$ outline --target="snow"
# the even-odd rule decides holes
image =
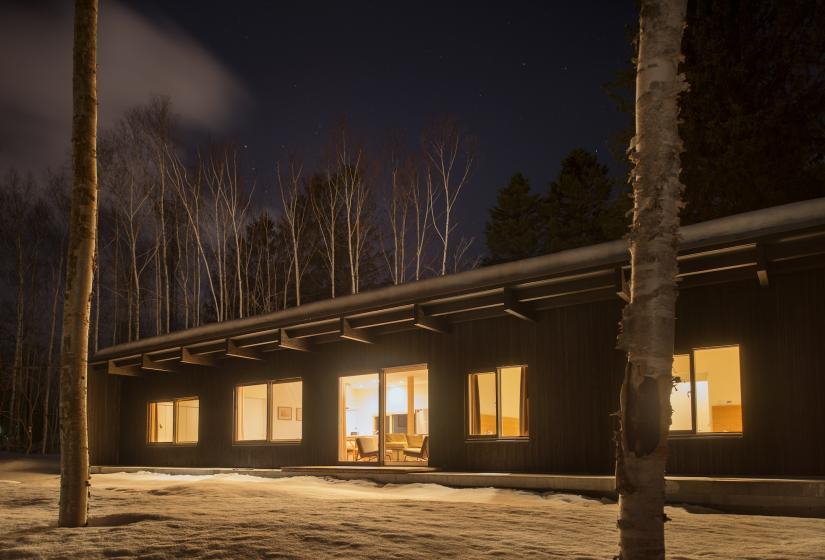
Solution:
[[[364,481],[344,481],[306,476],[272,479],[239,474],[202,475],[171,475],[146,472],[94,475],[92,480],[90,528],[58,530],[56,523],[59,478],[54,460],[11,460],[0,457],[0,558],[294,558],[298,559],[347,558],[608,558],[616,551],[616,504],[568,494],[545,494],[489,488],[458,489],[432,484],[380,485]],[[667,537],[669,558],[822,558],[825,554],[825,519],[727,515],[700,508],[668,507]]]

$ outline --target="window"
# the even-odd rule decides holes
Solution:
[[[741,433],[743,428],[740,377],[740,364],[739,345],[696,349],[688,354],[674,356],[673,371],[674,385],[671,395],[671,404],[673,413],[670,431],[676,433],[714,434],[725,433]]]
[[[236,387],[235,432],[235,441],[241,442],[290,441],[300,441],[302,437],[302,422],[303,418],[302,399],[302,380],[284,380]]]
[[[276,441],[294,441],[302,439],[302,381],[286,381],[282,382],[272,383],[271,390],[273,408],[271,432],[271,440]]]
[[[527,437],[529,424],[526,376],[526,368],[522,366],[499,367],[494,371],[471,373],[468,378],[468,436],[475,438],[489,438],[510,439]]]
[[[199,405],[199,398],[183,398],[173,400],[149,402],[148,410],[148,443],[187,444],[193,444],[198,442]]]

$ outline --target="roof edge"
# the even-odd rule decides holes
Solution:
[[[156,350],[160,347],[175,347],[252,332],[333,318],[337,315],[363,313],[379,308],[413,304],[424,300],[454,295],[471,290],[481,290],[505,286],[551,275],[627,263],[629,259],[627,240],[617,240],[448,275],[374,289],[363,292],[318,301],[266,314],[214,323],[108,347],[97,352],[90,361],[97,362]],[[724,217],[680,228],[680,250],[684,251],[729,244],[825,225],[825,198],[818,198]]]

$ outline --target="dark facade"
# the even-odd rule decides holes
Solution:
[[[426,364],[428,369],[431,447],[430,466],[442,469],[517,472],[607,474],[613,471],[612,412],[616,411],[625,358],[615,347],[623,301],[611,290],[595,290],[589,298],[569,298],[558,304],[535,307],[534,322],[500,312],[452,322],[447,333],[411,328],[376,332],[374,344],[341,339],[318,345],[310,353],[284,349],[263,353],[261,362],[223,356],[216,367],[178,364],[176,372],[132,376],[114,375],[99,367],[90,374],[90,438],[93,464],[224,467],[269,467],[338,464],[338,377],[401,365]],[[792,260],[777,257],[764,267],[748,267],[735,274],[708,273],[699,281],[685,277],[678,301],[676,354],[694,348],[737,344],[740,348],[743,433],[670,438],[668,473],[694,475],[825,476],[825,262],[819,242],[807,243]],[[522,441],[470,441],[466,435],[466,377],[471,371],[521,363],[528,367],[529,438]],[[299,377],[303,380],[303,437],[301,443],[233,444],[233,387],[250,381]],[[147,403],[153,400],[192,396],[200,398],[199,442],[195,446],[147,445]],[[757,274],[769,270],[769,283]],[[718,255],[704,257],[709,264]]]

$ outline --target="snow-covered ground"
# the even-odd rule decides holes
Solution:
[[[316,560],[327,558],[610,558],[616,549],[616,505],[573,495],[532,493],[491,489],[454,489],[432,484],[388,485],[307,477],[269,479],[238,475],[192,476],[143,473],[94,475],[92,483],[91,528],[57,529],[58,478],[54,462],[0,458],[0,558],[304,558]],[[825,558],[825,520],[732,515],[670,507],[667,535],[669,558]]]

